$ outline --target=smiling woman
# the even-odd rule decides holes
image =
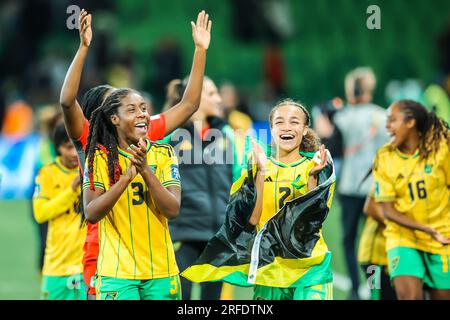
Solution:
[[[172,147],[164,144],[153,143],[147,139],[149,118],[147,104],[141,94],[131,89],[116,89],[92,115],[87,150],[87,162],[83,186],[84,213],[88,222],[99,224],[99,245],[101,249],[98,260],[97,277],[97,296],[101,299],[180,299],[178,269],[168,227],[168,220],[177,217],[180,206],[180,182],[177,160]]]

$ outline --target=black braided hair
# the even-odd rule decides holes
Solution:
[[[107,85],[99,85],[88,90],[83,96],[81,100],[81,107],[86,119],[90,119],[92,114],[94,110],[101,106],[105,99],[105,95],[108,91],[116,89],[114,87]]]
[[[441,142],[446,140],[450,144],[450,128],[448,123],[438,117],[434,111],[430,112],[421,104],[412,100],[401,100],[396,102],[396,103],[405,116],[405,120],[415,119],[416,123],[416,129],[418,130],[420,138],[419,147],[419,155],[422,160],[426,159],[431,153],[437,151]]]
[[[92,113],[87,145],[86,148],[86,155],[88,159],[88,172],[90,183],[90,188],[94,191],[93,178],[93,164],[96,150],[101,150],[107,154],[108,170],[109,185],[111,186],[119,180],[122,170],[119,164],[118,153],[118,137],[117,130],[112,123],[111,118],[112,115],[117,115],[118,108],[121,106],[122,99],[132,92],[136,92],[134,89],[122,88],[113,91],[105,100],[103,104]]]

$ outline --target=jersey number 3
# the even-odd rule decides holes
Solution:
[[[133,182],[131,185],[133,190],[133,195],[132,204],[135,205],[139,205],[143,203],[144,201],[144,197],[143,190],[144,192],[143,186],[141,183],[137,182]]]

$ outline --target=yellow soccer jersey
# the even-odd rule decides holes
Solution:
[[[363,264],[387,265],[386,239],[383,233],[384,233],[385,227],[377,221],[371,217],[367,217],[361,236],[358,253],[358,263]]]
[[[410,156],[404,154],[388,145],[384,146],[378,151],[373,170],[376,190],[375,195],[377,202],[393,202],[396,209],[409,217],[422,224],[434,228],[445,237],[450,237],[450,160],[449,146],[446,142],[442,142],[438,151],[429,155],[425,161],[421,161],[418,152]],[[450,254],[450,247],[439,243],[426,233],[405,228],[391,221],[387,221],[386,233],[387,243],[387,250],[401,246],[413,248],[435,254]]]
[[[112,209],[99,223],[99,255],[97,265],[97,275],[128,279],[142,280],[167,277],[177,275],[179,271],[175,259],[174,250],[169,232],[168,221],[158,210],[148,194],[148,188],[142,176],[138,174],[128,186]],[[176,155],[170,145],[154,143],[147,140],[147,162],[164,187],[175,185],[181,187]],[[108,176],[107,157],[103,151],[97,151],[94,162],[94,170],[93,175],[95,188],[100,188],[106,191],[110,189]],[[131,155],[119,149],[119,163],[124,173],[131,164],[130,159]],[[89,188],[89,180],[87,176],[88,166],[86,161],[84,189]]]
[[[368,216],[365,222],[363,230],[361,236],[358,251],[358,263],[363,264],[387,265],[386,238],[384,234],[385,229],[385,225],[380,224],[377,220],[369,216]],[[373,199],[375,196],[375,190],[373,187],[369,195]]]
[[[78,168],[70,169],[64,167],[58,157],[54,163],[44,166],[39,172],[36,178],[36,182],[35,191],[33,197],[33,207],[36,220],[40,223],[49,221],[44,261],[42,273],[47,276],[65,276],[78,274],[82,273],[82,263],[83,247],[86,236],[86,227],[80,227],[80,215],[75,212],[75,209],[78,204],[80,192],[72,190],[71,184],[73,180],[79,173]]]
[[[285,202],[292,200],[307,193],[307,185],[309,177],[309,173],[315,164],[313,160],[306,157],[299,161],[291,164],[284,164],[277,161],[273,157],[267,159],[263,196],[263,205],[260,222],[257,226],[258,231],[281,209]],[[312,253],[312,257],[323,255],[329,251],[320,231],[321,235]],[[231,194],[239,188],[243,180],[241,177],[232,187]],[[247,176],[247,170],[242,175]]]

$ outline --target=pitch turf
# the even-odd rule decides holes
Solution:
[[[38,269],[38,230],[30,211],[30,202],[21,200],[23,201],[0,201],[0,250],[1,254],[0,269],[0,299],[39,299],[39,295],[40,277]],[[340,207],[338,201],[335,199],[332,209],[326,222],[323,231],[325,239],[333,255],[332,264],[333,270],[340,275],[346,276],[343,253],[341,242]],[[251,299],[253,290],[245,288],[234,288],[234,295],[235,299]],[[334,289],[334,299],[346,299],[347,293],[341,289],[345,287],[345,281],[335,282]],[[193,298],[198,298],[198,288],[194,286]]]

